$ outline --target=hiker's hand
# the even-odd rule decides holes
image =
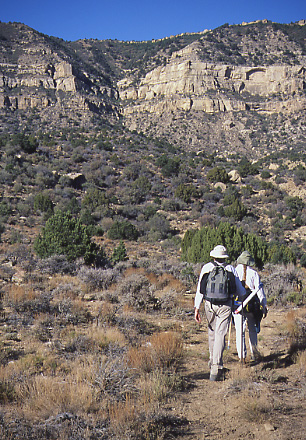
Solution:
[[[263,312],[263,318],[266,318],[268,311],[267,307],[264,307]]]
[[[201,323],[201,317],[199,311],[199,309],[195,308],[195,321],[199,323]]]

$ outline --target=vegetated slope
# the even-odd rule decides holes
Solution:
[[[50,198],[55,207],[68,210],[107,233],[114,222],[126,220],[137,227],[141,241],[165,241],[165,245],[178,250],[181,238],[189,227],[213,226],[226,221],[241,226],[246,233],[255,232],[271,242],[275,241],[293,247],[298,262],[304,254],[305,206],[303,200],[305,179],[305,112],[293,109],[295,104],[304,105],[303,76],[305,72],[298,64],[296,83],[290,69],[296,68],[292,60],[297,58],[299,63],[304,59],[304,25],[281,25],[261,22],[244,26],[226,26],[201,34],[184,35],[153,42],[131,43],[89,40],[69,42],[40,34],[22,24],[1,24],[2,88],[3,107],[1,114],[1,181],[3,185],[3,223],[7,225],[4,234],[9,242],[16,216],[26,217],[29,228],[23,230],[32,235],[31,223],[42,227],[48,215],[34,208],[34,199],[41,191]],[[195,89],[185,98],[184,87],[166,97],[162,93],[147,99],[148,105],[163,104],[175,95],[192,103],[190,110],[175,106],[167,112],[137,110],[141,105],[141,97],[118,100],[117,80],[125,82],[126,69],[136,91],[150,84],[149,79],[155,78],[156,73],[171,72],[175,84],[180,80],[178,67],[183,66],[185,72],[197,73],[203,57],[224,53],[222,39],[230,45],[237,44],[242,53],[261,47],[266,38],[270,53],[277,53],[277,62],[281,62],[282,49],[289,44],[296,57],[292,57],[280,72],[286,74],[296,90],[279,92],[279,105],[289,101],[291,110],[268,112],[254,108],[210,112],[194,108],[196,99],[207,99],[214,103],[214,97],[228,94],[244,105],[251,100],[270,105],[270,95],[258,97],[244,91],[254,83],[261,90],[267,87],[265,77],[270,61],[261,57],[263,67],[256,67],[249,54],[247,71],[234,56],[232,65],[218,65],[216,58],[206,58],[206,64],[213,66],[206,79],[216,85],[214,90],[206,90],[208,96],[195,96]],[[243,72],[250,84],[239,93],[231,90],[237,72]],[[100,202],[92,203],[85,199],[88,192],[94,193],[94,189],[98,190]],[[83,182],[79,187],[70,176],[72,172],[81,174]],[[206,50],[212,37],[213,53],[204,55]],[[214,75],[217,71],[225,74],[217,83]],[[217,182],[220,168],[224,172],[221,184]],[[238,170],[238,177],[228,176],[232,170]],[[129,58],[133,62],[134,70],[128,67]],[[136,109],[134,114],[126,112],[130,107]],[[198,86],[195,80],[188,86]]]
[[[0,23],[0,55],[1,81],[0,106],[2,110],[2,127],[10,126],[10,130],[22,130],[25,123],[34,129],[43,128],[47,123],[49,127],[61,121],[61,126],[72,126],[79,121],[83,120],[83,126],[90,124],[90,117],[95,114],[101,115],[106,114],[110,118],[118,117],[116,108],[113,103],[118,95],[107,72],[108,66],[99,65],[99,72],[91,65],[85,62],[62,40],[44,35],[22,24],[15,23],[11,24]]]
[[[110,43],[86,41],[68,43],[52,37],[42,36],[21,24],[6,25],[2,47],[6,57],[1,67],[5,73],[2,88],[5,106],[1,113],[0,208],[1,256],[0,273],[3,311],[1,318],[0,437],[7,438],[19,435],[26,439],[53,437],[83,438],[90,435],[96,438],[167,438],[171,435],[189,438],[256,438],[301,439],[304,406],[305,346],[304,308],[298,312],[302,323],[288,320],[291,330],[279,326],[286,312],[305,303],[304,272],[292,262],[306,266],[306,230],[305,184],[306,180],[305,123],[303,112],[277,112],[268,114],[249,109],[211,114],[203,111],[174,110],[169,124],[165,114],[138,114],[139,125],[126,127],[129,116],[122,114],[124,105],[116,97],[116,81],[124,79],[129,59],[143,58],[145,48],[152,44],[153,57],[140,63],[144,70],[130,71],[132,85],[137,87],[153,67],[168,68],[189,54],[198,63],[202,41],[193,41],[190,46],[182,36],[178,52],[171,54],[172,39],[159,43]],[[225,383],[212,384],[208,380],[206,327],[198,328],[193,319],[193,294],[201,264],[181,262],[181,240],[187,230],[208,227],[210,231],[219,225],[228,231],[238,226],[244,234],[253,233],[271,246],[272,263],[286,262],[281,266],[265,265],[262,276],[272,310],[263,326],[260,343],[264,357],[263,362],[245,372],[239,369],[233,343],[225,359],[227,370]],[[76,225],[106,251],[102,267],[86,266],[83,259],[73,260],[71,241],[58,230],[55,237],[51,226],[56,211],[62,212],[55,217]],[[64,255],[55,255],[42,259],[34,252],[36,239],[44,230],[48,240],[61,240]],[[218,418],[214,424],[208,419],[210,398]],[[16,31],[23,45],[15,58]],[[48,100],[45,108],[35,100],[40,96]],[[99,48],[108,46],[106,55],[100,59]],[[246,421],[242,426],[233,409]],[[249,96],[242,95],[241,101],[249,103]],[[271,29],[271,23],[263,23],[263,29]],[[288,348],[288,338],[297,345]],[[302,98],[303,89],[293,95]],[[187,351],[186,359],[182,354],[183,344]],[[102,109],[100,102],[111,104]]]
[[[151,71],[135,84],[132,75],[119,83],[120,95],[122,99],[125,124],[132,129],[141,130],[150,135],[154,133],[172,140],[190,150],[197,151],[202,150],[223,153],[225,157],[238,151],[253,157],[259,157],[288,146],[289,142],[294,139],[294,143],[305,143],[305,25],[282,25],[260,22],[242,26],[223,26],[205,34],[198,40],[171,55],[165,64]]]
[[[294,143],[303,143],[305,139],[304,125],[305,85],[305,24],[280,24],[261,21],[243,25],[225,25],[207,32],[183,35],[145,42],[126,42],[107,40],[101,41],[92,39],[68,42],[41,34],[22,24],[0,24],[1,36],[2,78],[0,103],[2,118],[1,125],[11,131],[22,128],[26,124],[28,128],[51,127],[92,127],[106,120],[113,122],[118,119],[131,130],[142,131],[151,136],[166,137],[170,143],[179,143],[182,148],[195,151],[202,150],[213,152],[217,149],[226,155],[238,151],[253,157],[258,157],[281,148],[287,148],[294,138]],[[149,77],[156,77],[157,72],[165,73],[163,78],[157,79],[158,92]],[[202,88],[196,91],[202,82],[201,75],[208,69],[212,70],[207,72]],[[183,79],[186,84],[178,86]]]

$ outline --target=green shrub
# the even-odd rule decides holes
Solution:
[[[112,263],[115,264],[122,261],[126,261],[128,259],[127,254],[126,248],[123,241],[121,240],[118,246],[114,249],[111,259]]]
[[[44,193],[38,193],[34,198],[34,210],[37,211],[45,212],[52,211],[53,213],[54,206],[52,200],[51,200],[49,195]]]
[[[65,255],[68,261],[72,261],[83,256],[85,264],[106,265],[106,257],[102,248],[101,248],[91,241],[92,233],[92,229],[88,226],[82,224],[81,220],[73,217],[70,212],[66,213],[58,210],[47,222],[41,233],[35,240],[34,245],[34,249],[38,256],[42,258],[47,258],[53,255]]]
[[[148,223],[149,225],[151,238],[154,240],[161,240],[167,238],[171,233],[171,229],[170,224],[167,218],[163,215],[157,212],[154,216],[149,219]]]
[[[221,167],[216,167],[208,171],[207,175],[207,179],[211,182],[221,182],[226,183],[229,181],[229,177],[225,169]]]
[[[25,152],[30,154],[34,153],[39,145],[39,144],[38,140],[32,135],[18,134],[14,136],[13,137],[13,144],[15,145],[19,145],[21,149]]]
[[[300,260],[300,264],[301,266],[306,268],[306,254],[303,254]]]
[[[86,193],[82,201],[82,208],[86,208],[91,212],[95,211],[98,207],[107,206],[109,203],[109,201],[105,194],[105,192],[100,190],[96,188],[90,188]]]
[[[193,185],[187,185],[183,183],[176,188],[175,193],[175,197],[176,197],[182,200],[186,203],[190,203],[192,199],[198,198],[199,196],[199,192],[195,186]]]
[[[241,177],[246,177],[249,175],[254,175],[258,174],[258,168],[247,159],[246,158],[242,158],[238,166],[238,170]]]
[[[233,203],[228,206],[224,207],[224,214],[226,217],[230,217],[240,222],[247,213],[247,209],[239,199],[236,199]]]
[[[267,170],[263,170],[261,173],[261,178],[263,179],[267,179],[271,177],[271,173]]]
[[[139,236],[139,232],[135,226],[128,221],[126,220],[120,221],[116,220],[112,225],[109,230],[108,233],[108,237],[113,240],[117,239],[122,240],[136,240]]]
[[[12,210],[10,204],[9,204],[5,201],[1,201],[0,204],[0,217],[6,217],[6,218],[11,214]]]
[[[303,209],[305,205],[303,201],[300,197],[296,196],[294,197],[289,197],[285,199],[286,206],[287,206],[290,211],[290,215],[292,218],[296,218],[299,212]]]
[[[164,177],[169,177],[174,175],[178,175],[180,167],[180,160],[177,158],[169,158],[167,155],[163,154],[164,155],[160,156],[156,162],[157,166],[161,167],[161,171]]]

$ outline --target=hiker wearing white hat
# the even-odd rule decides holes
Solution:
[[[201,302],[205,299],[204,309],[208,324],[208,333],[210,360],[209,362],[210,368],[210,380],[214,381],[223,379],[223,353],[225,345],[225,337],[228,331],[231,315],[234,295],[242,299],[245,294],[245,290],[240,281],[237,273],[235,269],[232,265],[226,264],[226,259],[229,258],[226,248],[222,245],[218,245],[209,253],[213,260],[202,267],[197,287],[194,304],[195,310],[195,318],[196,322],[201,323],[201,316],[199,312]]]
[[[236,270],[241,281],[246,290],[246,294],[247,296],[254,292],[254,295],[252,299],[243,310],[243,313],[233,314],[234,318],[236,333],[236,346],[238,355],[241,361],[244,363],[247,355],[247,351],[245,337],[246,323],[248,327],[249,343],[251,362],[260,359],[260,354],[257,347],[257,335],[260,330],[260,322],[262,317],[265,318],[267,314],[267,300],[257,271],[250,266],[255,266],[255,262],[251,255],[248,251],[245,251],[238,257]]]

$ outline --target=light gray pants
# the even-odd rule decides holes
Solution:
[[[241,360],[241,356],[246,359],[247,351],[245,339],[246,322],[248,326],[249,340],[250,353],[252,357],[258,353],[257,346],[257,339],[256,322],[252,313],[245,313],[243,319],[243,328],[242,325],[242,314],[234,314],[234,319],[236,334],[236,346],[238,355]],[[243,334],[241,339],[241,330]],[[240,346],[242,341],[242,347]]]
[[[208,334],[209,348],[210,356],[211,374],[218,374],[218,370],[223,369],[223,353],[225,345],[225,339],[228,329],[231,317],[231,301],[225,305],[216,305],[212,304],[208,301],[205,301],[205,305],[204,305],[206,317],[208,322]]]

